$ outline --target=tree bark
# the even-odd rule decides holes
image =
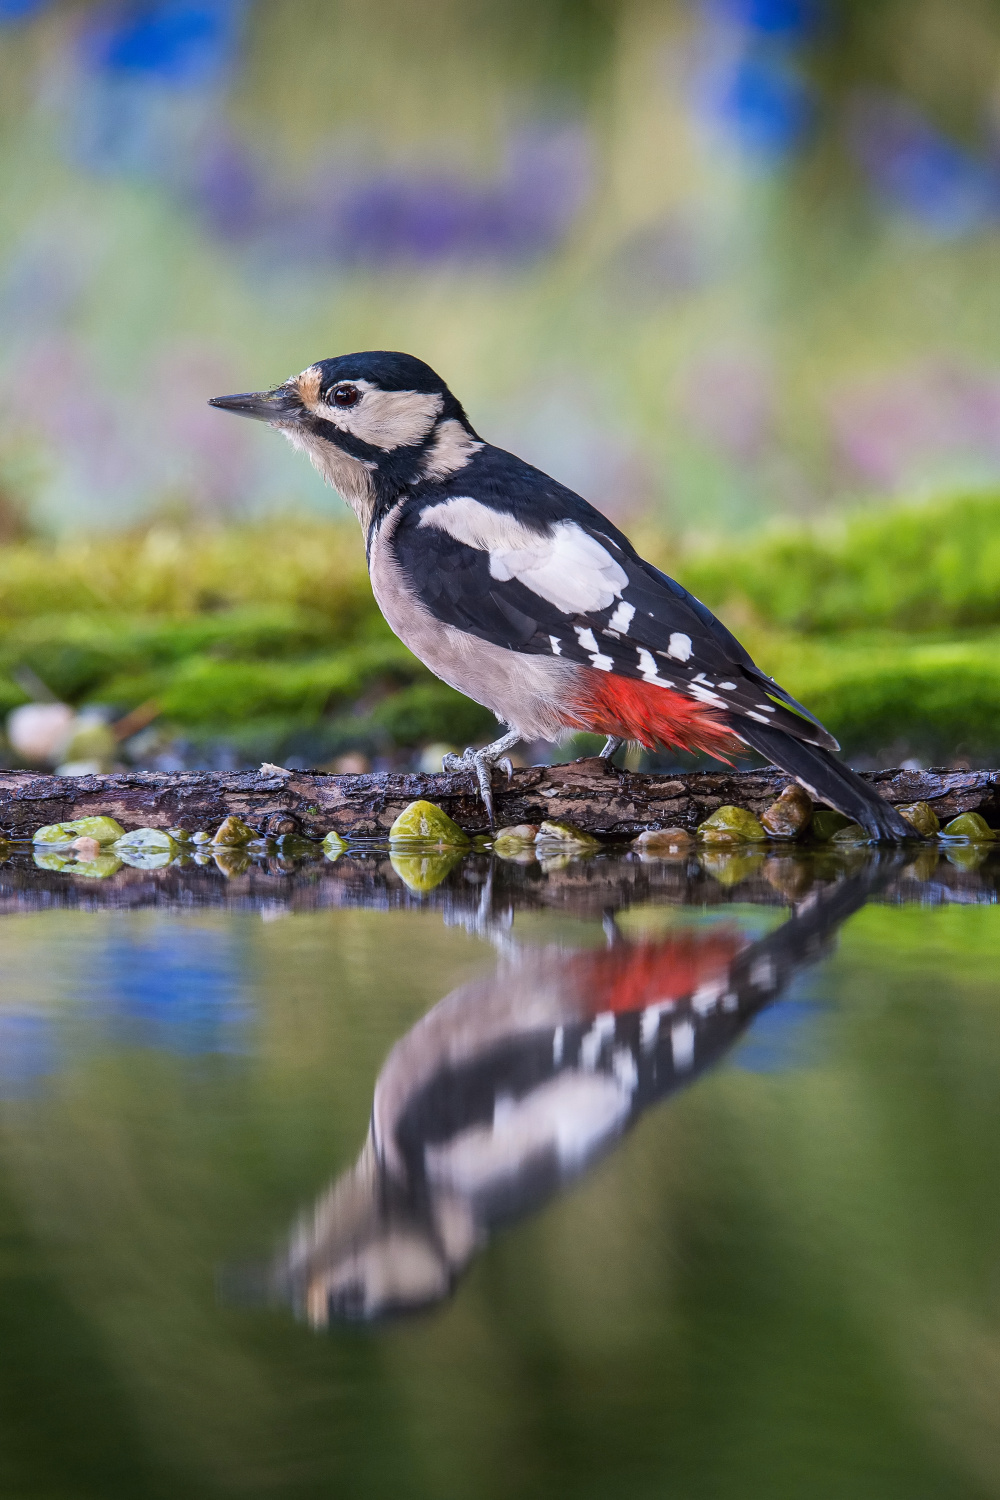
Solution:
[[[0,771],[0,829],[10,838],[29,838],[39,826],[94,814],[112,815],[128,829],[143,826],[214,830],[226,815],[235,814],[262,834],[301,832],[317,838],[332,830],[351,838],[383,838],[403,807],[419,797],[436,803],[470,834],[488,830],[471,773],[382,773],[339,775],[299,771],[287,773],[122,773],[76,777]],[[760,815],[792,779],[775,768],[744,772],[645,774],[620,771],[595,757],[566,764],[517,770],[509,783],[500,771],[494,777],[497,826],[564,818],[605,839],[629,839],[646,828],[676,826],[692,829],[722,804],[736,804]],[[865,775],[878,793],[895,805],[928,800],[943,822],[961,812],[980,811],[992,825],[1000,825],[1000,771],[885,771]]]

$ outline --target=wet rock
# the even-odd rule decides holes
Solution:
[[[763,876],[774,889],[794,902],[801,900],[811,888],[814,882],[814,874],[810,861],[797,856],[767,857],[762,869]]]
[[[33,851],[33,861],[37,868],[53,871],[62,871],[73,862],[73,852],[69,845],[62,846],[62,852],[46,852],[46,845],[36,845]]]
[[[974,871],[989,858],[990,851],[986,843],[976,843],[945,845],[944,852],[947,861],[958,868],[968,871]]]
[[[818,842],[829,842],[836,833],[848,826],[851,820],[836,810],[821,808],[815,811],[808,829],[808,836]]]
[[[963,813],[949,822],[941,831],[942,837],[950,839],[961,839],[971,842],[991,842],[996,840],[997,834],[979,813]]]
[[[925,882],[933,876],[940,860],[940,850],[936,847],[928,847],[920,850],[915,859],[905,866],[901,873],[904,878],[910,878],[920,882]]]
[[[113,847],[117,854],[135,851],[169,851],[172,858],[178,851],[178,845],[167,830],[149,827],[129,831],[116,841]]]
[[[41,827],[33,835],[33,842],[37,844],[68,845],[80,837],[94,838],[100,846],[112,844],[126,832],[114,818],[102,816],[89,816],[65,822]]]
[[[925,837],[932,837],[940,831],[940,822],[931,805],[924,800],[913,804],[897,806],[897,811],[912,825],[916,832]]]
[[[323,854],[329,861],[334,862],[346,852],[349,844],[334,831],[330,831],[324,838],[321,846]]]
[[[389,841],[417,840],[443,848],[466,848],[471,843],[468,835],[440,808],[426,800],[418,800],[411,803],[401,812],[392,825],[389,832]]]
[[[245,823],[234,815],[229,815],[219,826],[212,840],[213,845],[218,846],[238,848],[247,844],[256,837],[254,831]]]
[[[180,844],[189,843],[192,839],[192,835],[186,830],[179,827],[172,827],[166,831],[174,841]]]
[[[323,853],[322,847],[316,842],[299,835],[291,834],[279,837],[276,841],[277,848],[281,857],[303,860],[316,860],[321,858]]]
[[[438,853],[408,854],[394,850],[390,852],[390,862],[397,875],[410,890],[417,894],[424,894],[436,888],[463,857],[462,849],[450,848]]]
[[[697,828],[697,838],[707,844],[727,845],[763,841],[766,835],[760,822],[752,812],[732,805],[724,805],[718,809]]]
[[[569,852],[570,848],[575,851],[597,851],[601,846],[600,841],[584,830],[568,820],[555,819],[542,821],[535,837],[536,849],[540,851],[547,847],[555,854],[561,852]]]
[[[761,823],[766,832],[773,837],[791,839],[800,837],[809,825],[813,814],[813,802],[808,793],[796,783],[792,783],[783,790],[776,801],[762,814]]]
[[[834,833],[830,842],[836,846],[847,846],[867,844],[872,842],[870,834],[856,822],[848,822]]]
[[[641,855],[652,857],[666,857],[683,855],[690,851],[694,844],[694,837],[685,829],[678,827],[672,827],[664,829],[649,829],[640,834],[632,843],[632,848]]]
[[[202,845],[211,842],[211,836],[206,830],[197,830],[191,836],[191,842],[196,845]]]
[[[492,842],[494,852],[502,858],[510,858],[523,852],[529,848],[533,849],[534,841],[540,830],[540,825],[530,824],[519,824],[502,827],[494,836]]]

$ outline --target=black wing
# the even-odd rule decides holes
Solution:
[[[548,655],[673,689],[707,706],[783,730],[806,743],[830,749],[840,748],[818,720],[755,665],[748,653],[711,611],[678,583],[642,559],[614,526],[578,497],[547,480],[548,517],[530,516],[533,533],[542,543],[559,526],[574,525],[602,547],[617,568],[618,587],[602,608],[569,612],[517,577],[496,577],[496,557],[484,546],[469,545],[450,531],[427,523],[427,512],[443,503],[440,491],[405,501],[394,532],[393,547],[408,582],[437,619],[499,646],[530,654]],[[475,504],[488,506],[497,516],[509,516],[504,497],[494,495],[492,485]],[[528,526],[529,516],[521,506],[517,525]],[[464,498],[477,493],[464,488]]]

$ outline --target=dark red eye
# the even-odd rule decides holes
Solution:
[[[344,408],[354,406],[360,399],[361,393],[356,386],[349,384],[341,384],[332,388],[328,394],[328,401],[337,406]]]

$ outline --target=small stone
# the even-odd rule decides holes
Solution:
[[[72,849],[67,845],[61,846],[58,852],[50,846],[42,845],[36,845],[33,851],[33,861],[37,868],[53,871],[62,871],[72,863]]]
[[[540,825],[530,824],[510,825],[500,829],[493,837],[493,850],[502,857],[508,857],[522,852],[526,849],[533,847],[535,839],[539,832]]]
[[[647,829],[633,840],[632,848],[642,855],[657,856],[668,856],[686,853],[694,843],[694,837],[686,830],[678,826],[664,829]]]
[[[915,858],[902,870],[902,876],[922,882],[930,879],[934,874],[940,859],[940,851],[938,847],[933,846],[922,848]]]
[[[741,843],[763,841],[766,835],[760,822],[751,811],[730,805],[724,805],[718,809],[698,827],[697,836],[703,843],[727,845]]]
[[[211,842],[211,834],[204,830],[195,831],[191,836],[191,842],[195,844],[203,844]]]
[[[979,813],[970,812],[959,815],[948,823],[941,831],[943,837],[950,839],[961,838],[971,843],[978,842],[991,842],[996,840],[997,834]]]
[[[75,839],[70,847],[74,849],[78,860],[87,861],[95,859],[100,853],[102,847],[96,839],[85,836]]]
[[[240,819],[234,815],[229,815],[222,823],[216,831],[212,841],[214,845],[226,847],[241,847],[250,842],[255,836],[254,831]]]
[[[975,870],[989,858],[990,851],[986,843],[957,843],[944,846],[945,857],[949,863],[956,867],[970,872]]]
[[[324,856],[332,862],[336,860],[344,854],[348,847],[347,843],[336,831],[330,831],[324,838],[321,846]]]
[[[72,844],[77,837],[93,837],[101,846],[113,843],[119,838],[123,836],[125,831],[114,818],[103,816],[89,816],[40,828],[33,834],[33,842],[41,844]]]
[[[834,833],[830,842],[837,846],[846,846],[868,844],[872,841],[870,834],[859,824],[855,822],[848,822]]]
[[[173,827],[167,830],[171,838],[178,843],[186,843],[191,841],[192,836],[187,830],[177,827]]]
[[[542,821],[535,837],[536,847],[540,845],[554,845],[571,846],[575,849],[595,851],[601,847],[600,841],[578,826],[567,820],[555,819]]]
[[[821,808],[814,812],[808,831],[809,838],[819,842],[829,842],[837,832],[847,827],[851,820],[836,810]]]
[[[390,861],[393,869],[407,887],[416,894],[424,894],[436,888],[463,857],[463,850],[454,848],[442,848],[440,853],[406,854],[396,851],[390,852]]]
[[[120,855],[141,851],[169,851],[172,858],[178,851],[177,844],[167,830],[149,827],[145,827],[127,832],[113,844],[115,852]]]
[[[389,841],[416,840],[444,848],[466,848],[470,842],[468,835],[440,808],[427,800],[416,800],[408,805],[395,820],[389,831]]]
[[[783,789],[777,800],[762,814],[761,823],[766,832],[773,837],[789,839],[798,838],[808,826],[813,814],[813,803],[808,793],[796,783],[792,783]]]
[[[925,837],[932,837],[940,831],[940,821],[929,803],[921,801],[913,804],[897,806],[897,810],[914,828],[916,832]]]

